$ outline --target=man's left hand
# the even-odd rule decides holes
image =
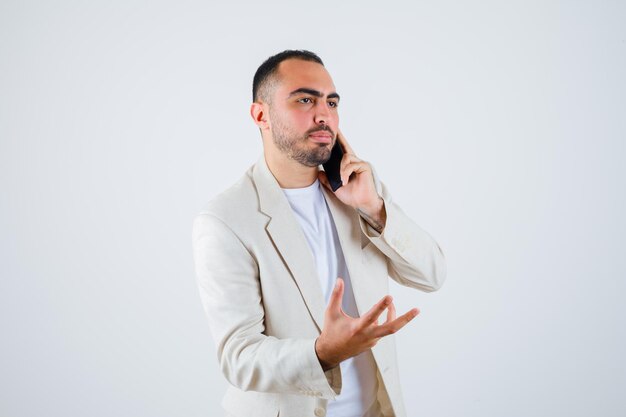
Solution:
[[[340,164],[340,173],[342,181],[342,186],[335,193],[338,199],[343,203],[352,207],[359,212],[368,223],[380,233],[384,227],[386,219],[386,214],[383,200],[378,194],[375,187],[372,171],[370,164],[358,158],[339,129],[336,138],[345,153]],[[318,176],[319,180],[330,190],[332,190],[328,180],[324,171],[319,171]]]

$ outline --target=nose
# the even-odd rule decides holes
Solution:
[[[315,110],[314,120],[316,124],[329,124],[330,114],[330,110],[329,112],[328,106],[325,100],[318,100]]]

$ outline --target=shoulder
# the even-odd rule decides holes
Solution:
[[[229,226],[234,226],[252,218],[259,212],[258,195],[252,174],[254,166],[251,166],[237,182],[208,201],[196,216],[194,223],[202,222],[203,219],[212,218],[221,222]]]

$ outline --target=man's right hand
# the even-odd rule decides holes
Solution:
[[[324,371],[330,370],[343,361],[375,346],[380,338],[397,332],[419,314],[419,310],[415,308],[396,319],[394,306],[391,295],[386,296],[361,317],[354,318],[346,314],[342,309],[342,301],[344,289],[344,281],[339,277],[332,293],[326,310],[323,329],[315,344],[316,353]],[[387,310],[387,320],[382,324],[378,325],[378,318],[386,308]]]

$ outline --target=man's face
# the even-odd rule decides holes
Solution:
[[[339,120],[338,111],[339,97],[335,91],[335,87],[330,76],[324,67],[318,63],[294,59],[289,59],[279,64],[277,76],[278,81],[274,89],[269,107],[270,131],[276,147],[290,158],[297,161],[306,166],[315,167],[327,161],[330,157],[332,147],[335,143]]]

